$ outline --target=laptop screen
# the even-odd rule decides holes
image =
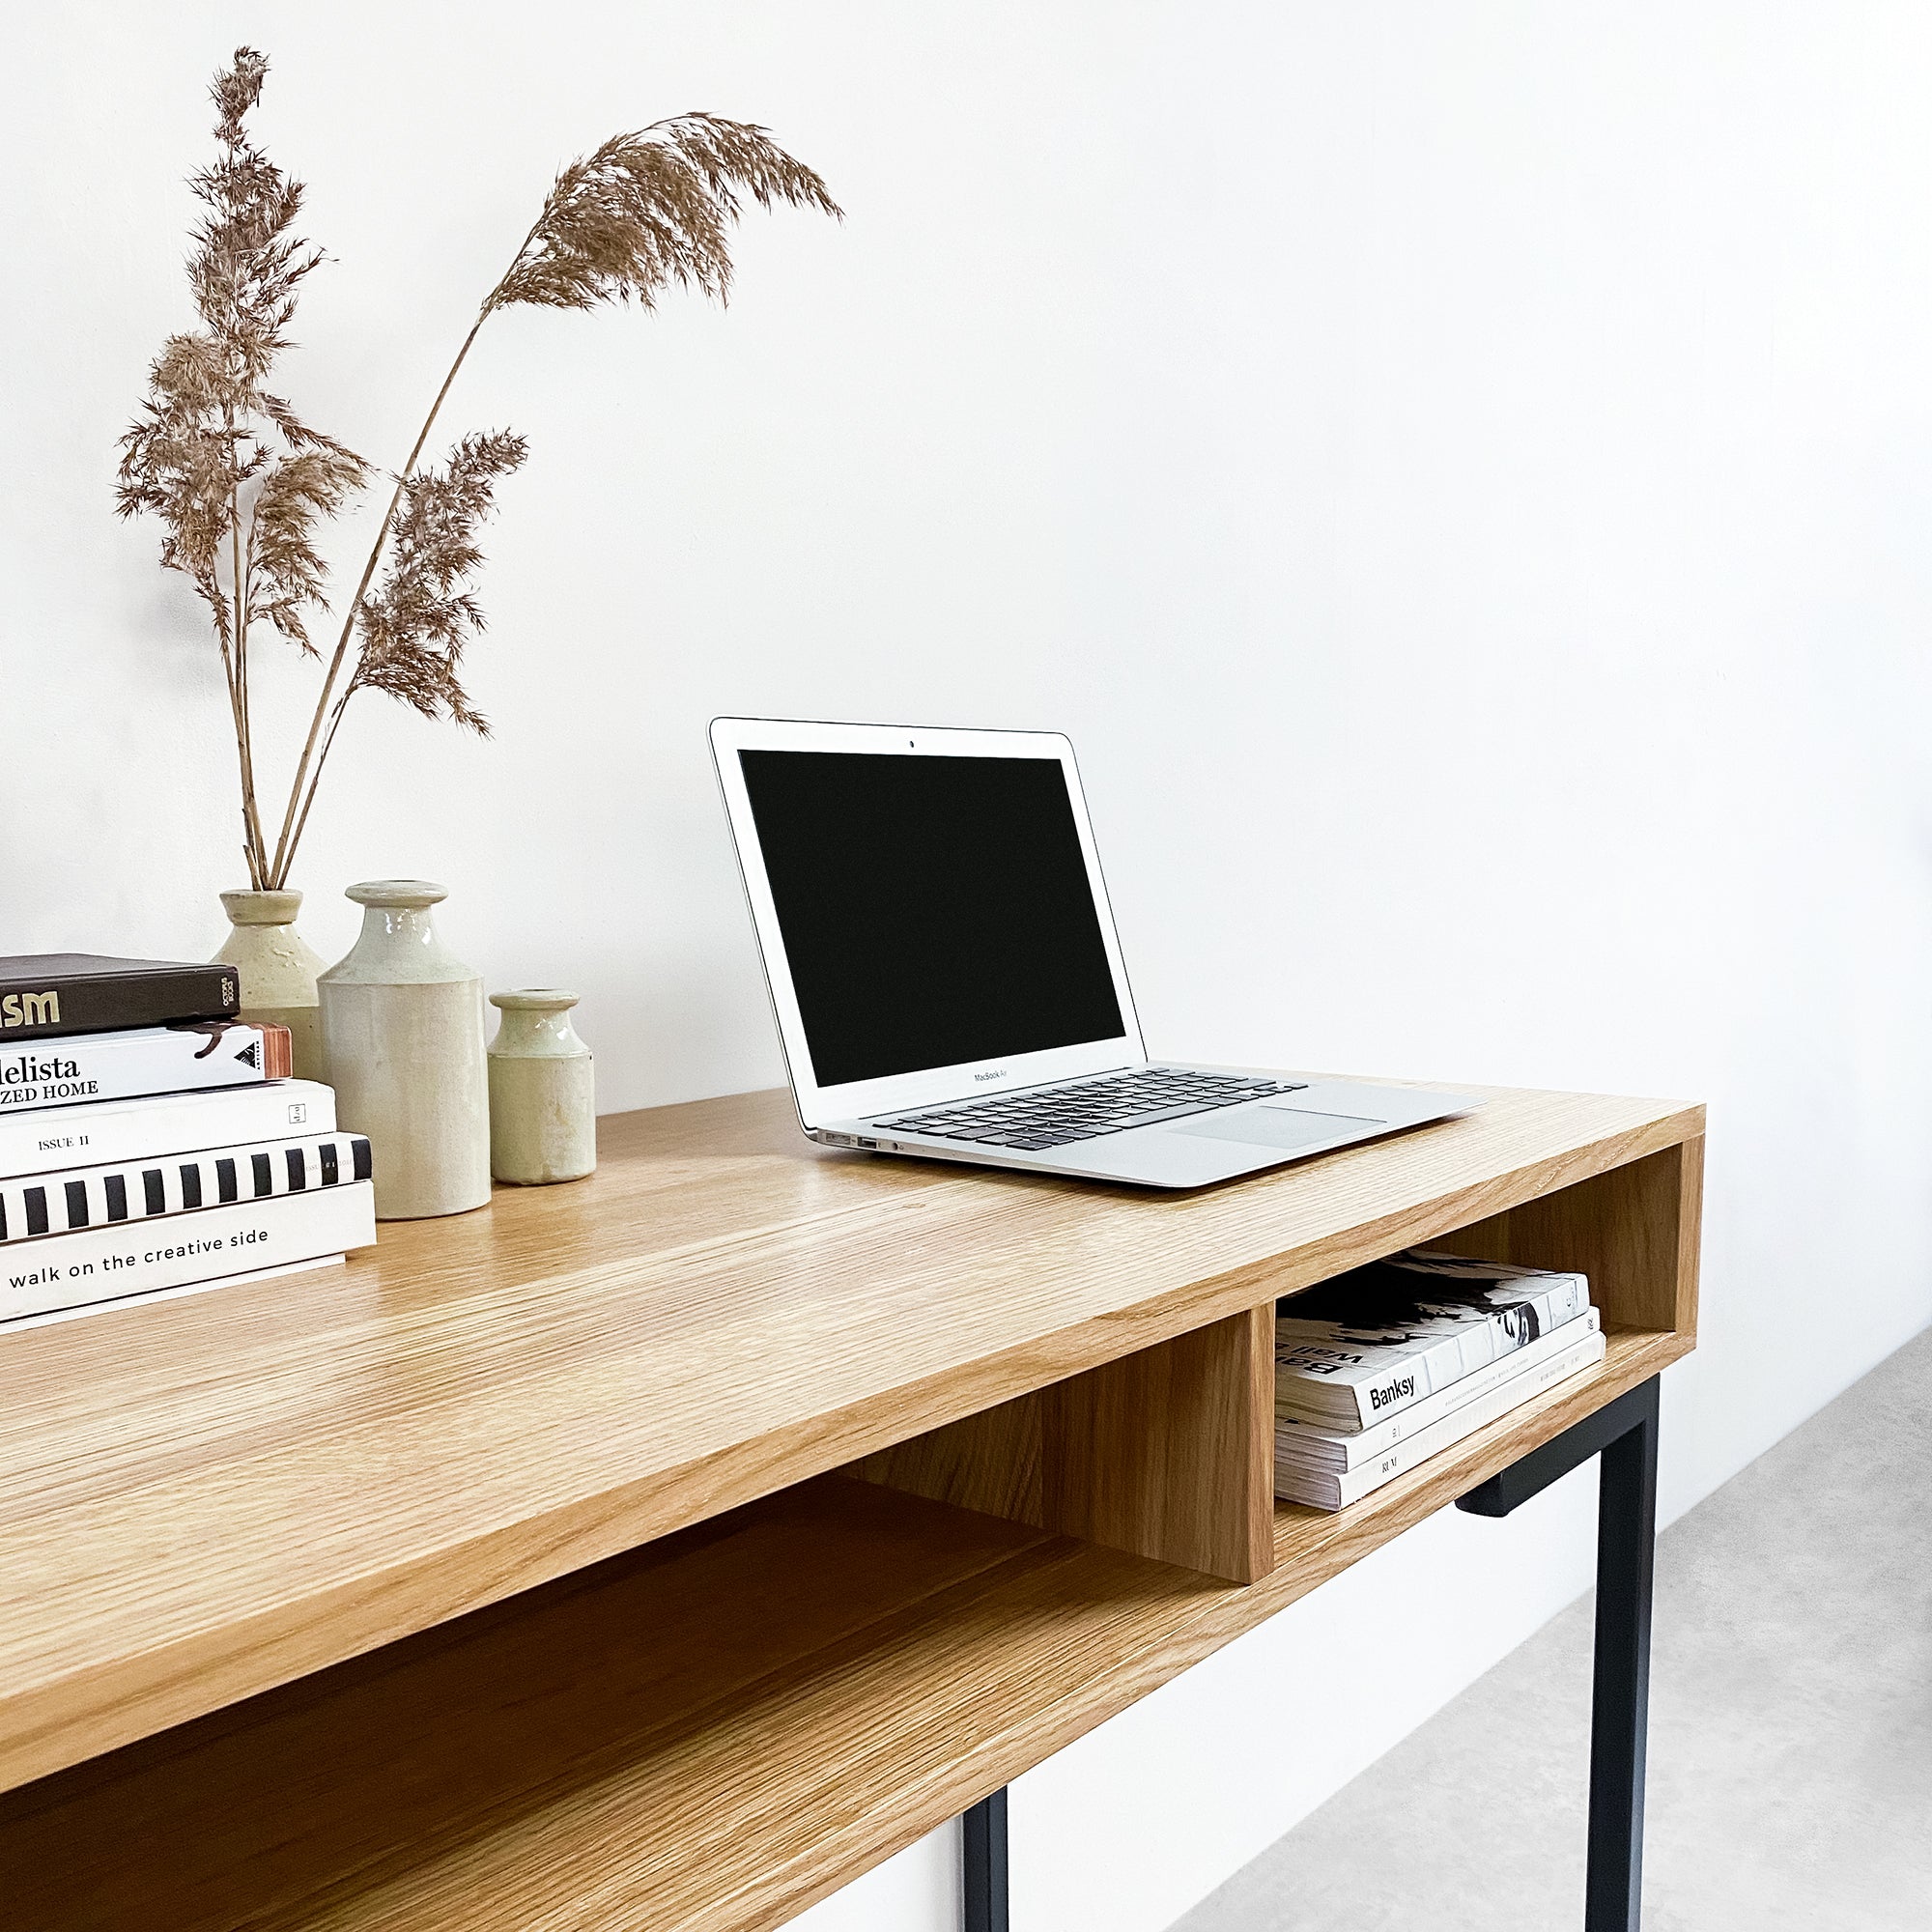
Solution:
[[[1057,759],[744,750],[738,754],[816,1082],[825,1087],[1116,1038],[1125,1032],[1063,772]]]

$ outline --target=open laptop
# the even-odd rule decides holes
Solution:
[[[1453,1094],[1147,1060],[1069,740],[1060,734],[722,719],[711,725],[711,741],[803,1128],[820,1144],[1173,1188],[1201,1186],[1445,1117],[1481,1103]]]

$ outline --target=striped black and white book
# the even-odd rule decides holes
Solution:
[[[1605,1337],[1594,1328],[1538,1363],[1506,1377],[1482,1395],[1350,1470],[1340,1471],[1282,1454],[1278,1425],[1274,1481],[1277,1497],[1329,1511],[1346,1507],[1561,1382],[1602,1362],[1606,1350]],[[1583,1325],[1574,1321],[1567,1329]]]
[[[80,1231],[371,1179],[370,1142],[358,1134],[331,1133],[246,1146],[214,1149],[168,1158],[95,1166],[0,1181],[0,1243],[27,1242]]]
[[[266,1142],[284,1137],[331,1134],[337,1123],[334,1090],[318,1082],[291,1079],[193,1093],[172,1094],[0,1114],[0,1177],[20,1177],[114,1163],[154,1162],[181,1153]]]
[[[0,1113],[253,1084],[292,1074],[292,1037],[286,1026],[219,1020],[62,1037],[0,1047]]]
[[[0,1322],[24,1321],[74,1310],[108,1307],[183,1289],[333,1262],[376,1240],[373,1183],[362,1180],[210,1208],[146,1224],[121,1223],[88,1228],[0,1249]]]
[[[1581,1313],[1589,1303],[1586,1276],[1413,1249],[1334,1278],[1277,1303],[1275,1345],[1277,1414],[1293,1415],[1330,1427],[1357,1430],[1374,1426],[1519,1350]]]
[[[1415,1435],[1485,1396],[1508,1378],[1531,1371],[1600,1329],[1599,1311],[1593,1306],[1513,1354],[1504,1356],[1418,1403],[1367,1429],[1350,1432],[1277,1412],[1275,1424],[1275,1455],[1339,1474],[1361,1467]]]

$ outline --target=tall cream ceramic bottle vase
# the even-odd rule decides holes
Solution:
[[[300,892],[236,890],[219,895],[232,928],[214,959],[238,967],[242,1019],[253,1022],[274,1022],[286,1026],[292,1035],[294,1074],[301,1078],[323,1079],[317,980],[326,964],[294,928],[301,901]]]
[[[446,897],[445,888],[424,881],[382,880],[351,886],[346,895],[364,907],[363,930],[348,955],[319,978],[324,1058],[344,1127],[366,1135],[371,1142],[378,1219],[412,1219],[458,1213],[482,1206],[491,1196],[490,1142],[482,981],[440,940],[429,909]]]

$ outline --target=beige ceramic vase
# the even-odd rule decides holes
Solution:
[[[242,1020],[256,1023],[275,1022],[289,1028],[293,1043],[293,1071],[298,1078],[323,1078],[317,980],[326,964],[294,928],[303,896],[297,891],[233,890],[219,895],[233,929],[213,958],[238,968]]]
[[[488,1051],[492,1172],[497,1181],[530,1185],[571,1180],[591,1174],[596,1162],[593,1057],[572,1026],[569,1010],[579,1003],[576,993],[544,989],[523,989],[489,996],[501,1014],[499,1029]]]
[[[362,931],[350,954],[319,977],[324,1059],[345,1130],[365,1134],[371,1143],[378,1219],[412,1219],[459,1213],[485,1205],[490,1197],[490,1135],[481,978],[445,948],[429,910],[447,895],[443,887],[424,881],[384,880],[352,885],[346,895],[365,908]]]

